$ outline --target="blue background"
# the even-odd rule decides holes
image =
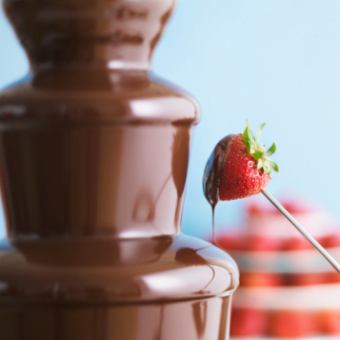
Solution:
[[[266,121],[265,140],[268,144],[274,140],[278,143],[278,152],[275,158],[281,167],[281,173],[274,178],[270,186],[274,193],[295,193],[315,201],[339,217],[338,196],[340,189],[340,140],[339,136],[340,110],[340,0],[326,0],[181,0],[178,4],[176,12],[156,53],[153,65],[156,72],[191,92],[200,102],[203,114],[202,121],[195,131],[193,143],[183,224],[186,231],[196,235],[203,235],[210,230],[210,210],[202,195],[201,178],[205,162],[215,143],[226,134],[240,131],[247,117],[253,125]],[[0,89],[26,73],[28,69],[27,61],[2,13],[0,19]],[[218,209],[218,224],[222,226],[237,223],[243,202],[222,203]],[[5,233],[2,227],[0,234]]]

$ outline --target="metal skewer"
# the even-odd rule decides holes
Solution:
[[[340,272],[340,265],[334,257],[315,239],[297,220],[283,207],[281,203],[274,198],[271,193],[262,188],[262,194],[279,210],[296,229],[313,245],[315,249],[319,251],[320,253],[339,274]]]

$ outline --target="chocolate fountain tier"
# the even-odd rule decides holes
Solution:
[[[109,239],[56,241],[25,241],[9,246],[3,243],[0,255],[0,273],[1,277],[0,292],[0,330],[7,340],[54,340],[56,333],[61,340],[86,339],[156,339],[209,340],[214,339],[225,340],[228,332],[228,314],[231,296],[238,284],[237,266],[226,253],[203,241],[186,236],[180,235],[175,237],[162,237],[150,239],[120,240]]]
[[[56,65],[65,65],[94,64],[112,68],[139,69],[148,69],[152,53],[162,34],[165,25],[173,11],[175,0],[37,0],[3,0],[5,10],[17,33],[20,41],[26,51],[34,70],[50,68]]]
[[[120,304],[141,303],[208,298],[216,296],[223,297],[231,295],[238,285],[237,267],[230,257],[223,251],[204,241],[183,235],[172,237],[165,236],[147,239],[116,240],[112,239],[70,240],[28,241],[11,244],[2,243],[0,255],[1,291],[0,301],[28,303],[33,300],[37,303],[103,303]]]
[[[89,70],[85,73],[79,70],[57,71],[42,74],[0,95],[1,175],[3,197],[7,220],[7,229],[11,238],[33,238],[101,236],[132,238],[174,234],[178,232],[189,153],[191,125],[197,122],[198,110],[195,102],[178,91],[151,80],[146,72],[108,71]]]
[[[25,79],[8,88],[0,93],[0,124],[20,122],[21,126],[26,122],[31,124],[58,123],[74,123],[102,125],[106,124],[157,125],[181,125],[188,126],[198,123],[200,109],[193,98],[184,94],[183,90],[144,70],[111,69],[99,67],[95,65],[80,65],[74,66],[66,65],[62,66],[58,65],[52,69],[44,70],[34,74],[33,78]]]
[[[36,74],[31,80],[6,91],[0,97],[0,156],[2,191],[10,243],[4,245],[0,260],[1,295],[0,327],[7,340],[54,340],[57,333],[58,340],[90,339],[121,340],[149,339],[166,340],[226,339],[229,331],[229,315],[231,296],[238,284],[237,266],[228,255],[205,242],[179,235],[182,206],[189,155],[191,127],[198,120],[198,110],[195,102],[177,90],[150,78],[146,72],[90,69],[85,78],[82,69],[61,69]]]

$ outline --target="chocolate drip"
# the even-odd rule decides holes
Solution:
[[[221,140],[215,147],[213,151],[208,160],[207,164],[205,168],[203,179],[203,188],[204,194],[209,203],[214,210],[219,200],[219,190],[221,174],[225,158],[226,151],[232,135],[229,135]]]
[[[215,238],[215,212],[217,204],[219,201],[219,191],[221,174],[223,167],[226,155],[228,144],[232,136],[233,135],[228,135],[221,140],[215,147],[207,162],[204,173],[203,180],[203,188],[204,194],[211,207],[212,213],[212,240],[216,245]]]

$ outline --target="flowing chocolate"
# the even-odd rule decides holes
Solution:
[[[197,340],[225,340],[227,335],[231,297],[238,284],[237,266],[226,253],[206,242],[182,235],[180,229],[192,126],[198,122],[199,110],[195,101],[174,87],[150,75],[148,68],[153,50],[173,9],[174,0],[147,0],[141,1],[119,0],[4,0],[5,8],[31,61],[32,76],[0,94],[0,183],[6,218],[7,239],[0,244],[0,338],[8,340]]]
[[[219,200],[219,191],[221,175],[226,155],[226,151],[228,147],[228,144],[232,136],[233,135],[229,135],[220,140],[214,149],[208,160],[204,171],[203,180],[203,188],[204,194],[206,198],[210,205],[214,208],[217,204]]]

